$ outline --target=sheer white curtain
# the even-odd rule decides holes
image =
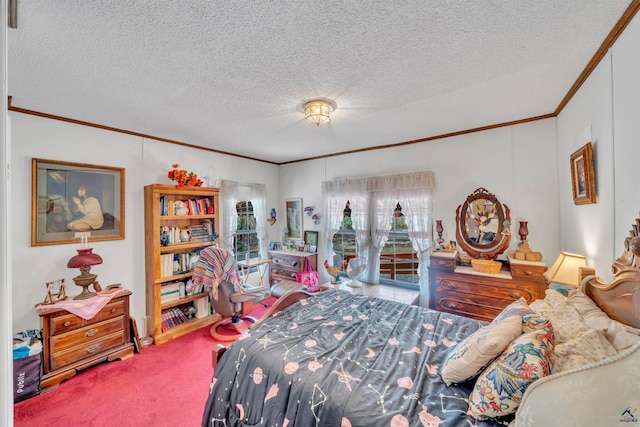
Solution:
[[[420,288],[420,305],[427,307],[429,300],[429,276],[429,255],[433,244],[432,237],[432,230],[433,226],[432,215],[432,187],[414,188],[400,191],[400,204],[405,207],[405,217],[408,229],[409,237],[411,239],[413,247],[417,254],[419,265],[418,271]]]
[[[324,223],[324,259],[333,259],[333,237],[340,228],[346,203],[350,202],[352,225],[356,233],[356,240],[358,248],[357,257],[362,257],[364,262],[367,262],[370,242],[369,235],[369,205],[370,195],[367,190],[367,179],[344,179],[346,180],[327,181],[323,183],[322,189],[323,193],[324,209],[326,216]]]
[[[234,254],[234,238],[237,228],[237,215],[236,204],[239,198],[239,184],[234,181],[223,180],[221,183],[220,194],[219,192],[221,218],[220,221],[219,239],[220,247]]]
[[[259,258],[268,258],[267,250],[268,248],[267,241],[266,224],[267,220],[266,199],[266,186],[263,184],[249,184],[250,192],[249,199],[253,206],[253,211],[256,222],[256,230],[259,243]]]
[[[404,210],[409,236],[418,255],[419,269],[420,305],[428,306],[429,295],[428,288],[428,267],[429,253],[432,243],[432,194],[435,182],[433,173],[429,171],[415,173],[372,178],[368,181],[368,188],[373,194],[372,244],[370,252],[371,266],[369,273],[369,282],[374,283],[379,283],[379,260],[381,251],[388,237],[392,225],[394,205],[399,202]]]
[[[375,182],[376,189],[372,194],[372,214],[371,243],[369,251],[369,256],[370,262],[367,271],[367,281],[370,283],[379,283],[380,277],[380,254],[388,238],[389,232],[392,226],[394,207],[398,199],[398,190],[387,186],[376,185],[380,182]]]

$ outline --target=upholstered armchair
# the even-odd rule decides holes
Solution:
[[[219,341],[233,341],[248,329],[248,322],[253,322],[257,320],[247,315],[252,311],[254,304],[270,297],[270,292],[268,286],[254,286],[241,283],[240,275],[238,271],[235,258],[226,250],[213,247],[208,247],[202,250],[192,278],[194,284],[203,284],[210,294],[210,300],[214,311],[222,316],[221,320],[213,324],[210,330],[211,337]]]

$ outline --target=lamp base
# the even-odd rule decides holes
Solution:
[[[97,296],[97,293],[88,290],[88,287],[92,285],[96,281],[97,275],[91,274],[87,272],[83,272],[82,274],[73,278],[74,283],[78,286],[80,286],[83,288],[80,294],[72,298],[75,300],[81,300],[91,298]]]
[[[88,290],[88,286],[91,286],[89,285],[85,285],[87,286],[83,286],[83,288],[80,294],[72,298],[75,300],[82,300],[90,298],[97,296],[97,293]]]

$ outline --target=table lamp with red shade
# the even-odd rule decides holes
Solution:
[[[88,290],[88,287],[96,282],[97,275],[90,273],[91,266],[101,264],[103,261],[100,256],[92,252],[92,248],[88,247],[87,237],[81,237],[81,248],[77,250],[78,254],[74,256],[68,261],[67,266],[69,268],[79,268],[81,273],[81,274],[73,278],[74,283],[83,288],[81,293],[73,298],[75,300],[81,300],[97,296],[97,293]]]

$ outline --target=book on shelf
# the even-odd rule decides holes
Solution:
[[[172,307],[164,310],[163,309],[161,314],[162,322],[161,324],[163,332],[165,332],[169,329],[178,325],[188,322],[189,320],[187,317],[179,307]]]
[[[210,306],[209,299],[206,295],[203,295],[203,297],[198,299],[194,301],[194,304],[196,308],[196,312],[195,314],[196,318],[201,318],[205,317],[209,315]]]

